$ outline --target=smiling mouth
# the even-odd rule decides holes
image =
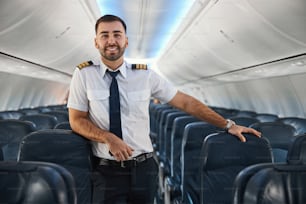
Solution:
[[[111,47],[107,47],[106,50],[107,51],[113,52],[118,50],[118,48],[113,46]]]

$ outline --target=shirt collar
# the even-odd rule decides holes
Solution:
[[[120,74],[125,78],[126,78],[127,66],[126,62],[124,61],[122,65],[116,70],[114,71],[116,71],[120,70]],[[107,69],[112,70],[110,69],[102,62],[100,62],[100,66],[102,74],[103,78],[104,77],[107,70]]]

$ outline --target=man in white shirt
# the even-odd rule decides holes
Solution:
[[[225,119],[196,99],[179,91],[173,86],[144,65],[132,65],[125,63],[123,54],[128,44],[128,39],[126,35],[126,26],[123,20],[116,16],[106,14],[96,21],[96,30],[95,47],[100,51],[101,59],[100,64],[94,64],[90,61],[82,64],[75,70],[71,84],[68,103],[70,124],[73,130],[92,141],[93,154],[99,159],[97,170],[100,174],[100,180],[95,182],[95,189],[99,191],[101,203],[116,204],[114,203],[152,204],[154,200],[154,190],[156,186],[157,166],[152,156],[153,149],[149,134],[149,105],[151,96],[175,107],[214,125],[228,130],[228,132],[238,137],[242,141],[246,141],[242,133],[252,133],[260,138],[260,133],[253,129],[237,125],[233,121]],[[109,72],[117,72],[116,77],[120,100],[120,128],[123,135],[115,135],[110,129],[110,114],[109,108],[110,88],[113,78]]]

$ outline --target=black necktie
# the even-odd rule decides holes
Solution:
[[[110,127],[109,131],[121,138],[122,138],[121,120],[120,107],[120,101],[118,85],[116,78],[116,77],[119,72],[119,71],[114,72],[108,71],[108,72],[112,78],[112,81],[110,87],[109,109]]]

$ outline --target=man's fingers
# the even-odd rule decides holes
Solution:
[[[240,133],[239,132],[236,136],[239,138],[241,142],[246,142],[246,138]]]
[[[229,133],[230,133],[238,137],[242,142],[246,142],[246,138],[243,135],[243,133],[249,133],[253,134],[258,137],[261,137],[261,133],[256,130],[252,128],[249,128],[237,125],[234,125],[233,128],[229,129]]]
[[[261,137],[261,132],[258,131],[252,128],[247,128],[245,132],[244,130],[244,132],[253,134],[257,136],[257,137]]]

